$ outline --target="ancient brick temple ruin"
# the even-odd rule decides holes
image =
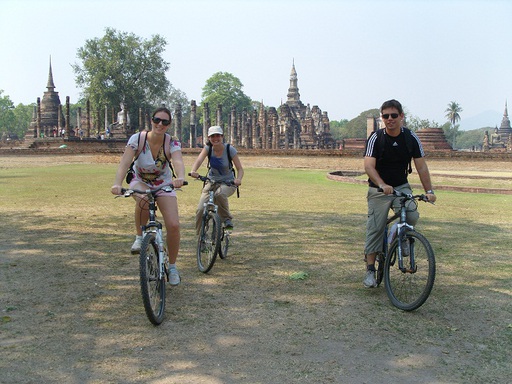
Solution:
[[[50,58],[49,72],[47,84],[47,91],[44,92],[42,100],[38,98],[33,112],[32,121],[30,124],[26,137],[34,137],[32,138],[47,137],[60,136],[65,126],[65,121],[59,96],[55,89],[52,71],[51,60]]]
[[[294,64],[292,65],[290,80],[286,103],[280,105],[278,109],[274,107],[266,107],[261,102],[259,110],[247,111],[248,110],[238,111],[232,106],[229,116],[229,120],[226,125],[222,121],[222,105],[217,106],[215,125],[223,126],[226,140],[236,146],[245,148],[262,149],[332,149],[337,147],[336,141],[332,137],[327,112],[322,112],[318,106],[304,105],[300,99],[297,74]],[[209,107],[206,102],[203,106],[203,137],[206,137],[207,128],[212,125],[209,119],[210,113]],[[194,119],[191,117],[191,132],[195,132]],[[192,108],[195,112],[195,101],[192,101]],[[193,138],[189,142],[195,142]]]
[[[226,141],[243,148],[266,149],[332,149],[338,147],[331,134],[328,115],[317,106],[304,105],[300,99],[297,73],[293,62],[286,103],[278,107],[266,107],[261,103],[259,110],[246,110],[238,111],[232,106],[227,123],[222,122],[222,105],[216,106],[216,116],[215,123],[211,122],[209,105],[203,102],[203,134],[197,136],[197,107],[195,101],[191,101],[190,138],[182,137],[182,118],[181,105],[176,107],[173,124],[173,132],[185,145],[188,141],[190,147],[201,144],[208,128],[212,125],[221,125],[224,129]],[[69,120],[69,97],[66,98],[66,119],[62,113],[62,106],[54,85],[52,70],[50,62],[47,90],[44,94],[42,101],[38,98],[28,136],[39,137],[52,137],[57,132],[58,136],[92,138],[97,137],[123,139],[138,129],[130,124],[130,120],[126,108],[122,108],[115,123],[100,128],[97,121],[92,127],[92,118],[88,102],[84,112],[78,107],[76,127],[72,127]],[[148,128],[148,113],[139,110],[139,130]],[[105,123],[108,119],[107,107],[105,108]],[[112,121],[115,115],[112,109]]]

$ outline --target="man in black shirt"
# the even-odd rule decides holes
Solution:
[[[412,192],[407,179],[411,158],[414,160],[414,164],[429,201],[435,202],[436,197],[432,188],[429,170],[424,157],[425,155],[420,140],[413,132],[402,126],[404,115],[402,105],[396,100],[390,100],[383,103],[380,109],[385,128],[381,132],[376,131],[371,134],[366,143],[364,162],[365,170],[368,176],[369,188],[367,197],[368,203],[368,215],[365,248],[365,258],[367,266],[366,274],[363,283],[368,288],[376,286],[375,271],[375,260],[377,253],[382,251],[384,230],[389,210],[398,207],[394,202],[393,189],[408,193]],[[417,209],[407,213],[407,222],[414,226],[420,217]],[[382,192],[377,191],[380,187]]]

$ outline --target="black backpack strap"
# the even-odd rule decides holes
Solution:
[[[212,153],[212,145],[210,144],[207,145],[209,146],[208,151],[207,157],[208,159],[207,168],[209,171],[210,167],[210,160]]]
[[[227,154],[230,167],[233,173],[233,175],[236,179],[236,173],[235,169],[233,165],[232,159],[230,151],[230,145],[229,142],[226,146]],[[240,196],[239,188],[238,185],[236,189],[237,191],[237,198],[241,197]]]
[[[413,150],[414,152],[413,145],[413,141],[412,133],[409,129],[404,127],[404,132],[406,145],[408,152],[410,156],[410,160],[408,169],[408,173],[411,174],[412,172],[412,166]]]
[[[166,140],[168,136],[169,138],[169,151],[170,149],[170,144],[171,136],[165,133],[163,147],[164,151],[164,155],[169,165],[172,175],[173,178],[176,178],[176,175],[173,168],[171,160],[171,155],[169,152],[169,157],[167,156],[166,149]]]

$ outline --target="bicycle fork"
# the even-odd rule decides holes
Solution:
[[[157,222],[153,222],[148,224],[148,226],[142,228],[145,234],[153,233],[155,236],[155,240],[158,250],[158,264],[159,268],[158,275],[158,279],[167,278],[168,265],[167,248],[163,238],[162,229],[162,224]]]
[[[412,226],[404,222],[402,223],[398,223],[397,227],[398,239],[397,237],[398,243],[397,247],[398,249],[398,266],[400,270],[404,273],[414,273],[417,271],[417,267],[415,263],[414,254],[414,249],[412,241],[406,238],[406,232],[409,230],[413,230],[413,226]],[[409,268],[404,267],[404,256],[409,258]],[[408,247],[407,248],[408,255],[404,255],[404,246]]]

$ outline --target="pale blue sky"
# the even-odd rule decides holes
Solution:
[[[244,94],[269,106],[277,106],[286,99],[292,60],[295,60],[301,101],[328,112],[330,119],[352,119],[365,110],[379,107],[383,101],[392,98],[399,99],[411,115],[444,123],[447,104],[452,100],[461,104],[463,121],[489,111],[494,111],[488,122],[489,126],[499,125],[506,100],[512,100],[512,1],[502,0],[390,0],[386,1],[368,0],[215,0],[211,1],[187,0],[137,1],[99,0],[0,0],[0,86],[15,104],[34,102],[46,89],[49,58],[51,54],[54,79],[62,104],[69,95],[72,103],[77,101],[79,94],[70,64],[76,62],[76,51],[89,39],[103,37],[106,26],[147,38],[157,33],[169,42],[163,58],[171,64],[167,77],[174,86],[199,103],[202,89],[207,79],[218,71],[230,72],[242,81]]]

